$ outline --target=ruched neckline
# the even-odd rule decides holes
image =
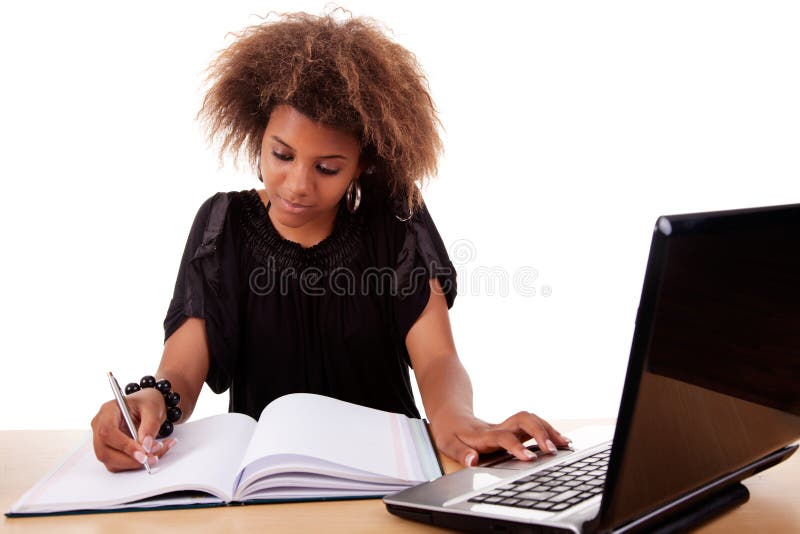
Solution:
[[[345,267],[351,262],[358,248],[364,221],[361,213],[351,214],[344,205],[340,204],[331,234],[320,242],[310,247],[305,247],[281,236],[273,224],[268,214],[268,210],[255,188],[243,192],[243,215],[242,220],[245,242],[259,261],[278,270],[292,268],[299,272],[308,268],[316,268],[326,273],[338,267]]]

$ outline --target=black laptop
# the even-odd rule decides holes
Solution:
[[[388,511],[406,518],[455,529],[486,532],[589,532],[682,531],[747,500],[749,494],[740,481],[785,459],[795,452],[800,434],[800,206],[794,205],[659,217],[655,225],[616,428],[612,440],[573,448],[529,463],[510,460],[462,470],[384,498]]]

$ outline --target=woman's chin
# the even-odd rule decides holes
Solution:
[[[298,228],[303,226],[313,219],[308,213],[298,213],[286,212],[282,210],[276,209],[272,215],[273,222],[276,222],[283,226],[291,228]]]

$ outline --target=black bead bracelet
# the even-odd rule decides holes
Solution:
[[[171,383],[165,379],[157,380],[152,376],[148,375],[141,378],[139,383],[130,383],[125,386],[125,394],[129,395],[138,391],[144,388],[154,388],[162,394],[165,402],[167,418],[161,426],[156,438],[164,438],[173,433],[175,423],[182,417],[182,411],[178,406],[181,397],[178,393],[171,390]]]

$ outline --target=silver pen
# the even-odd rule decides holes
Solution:
[[[135,426],[132,419],[122,392],[118,383],[112,372],[108,372],[109,382],[121,412],[133,439],[138,442],[138,438]],[[144,466],[148,474],[152,474],[149,464],[145,457]]]

